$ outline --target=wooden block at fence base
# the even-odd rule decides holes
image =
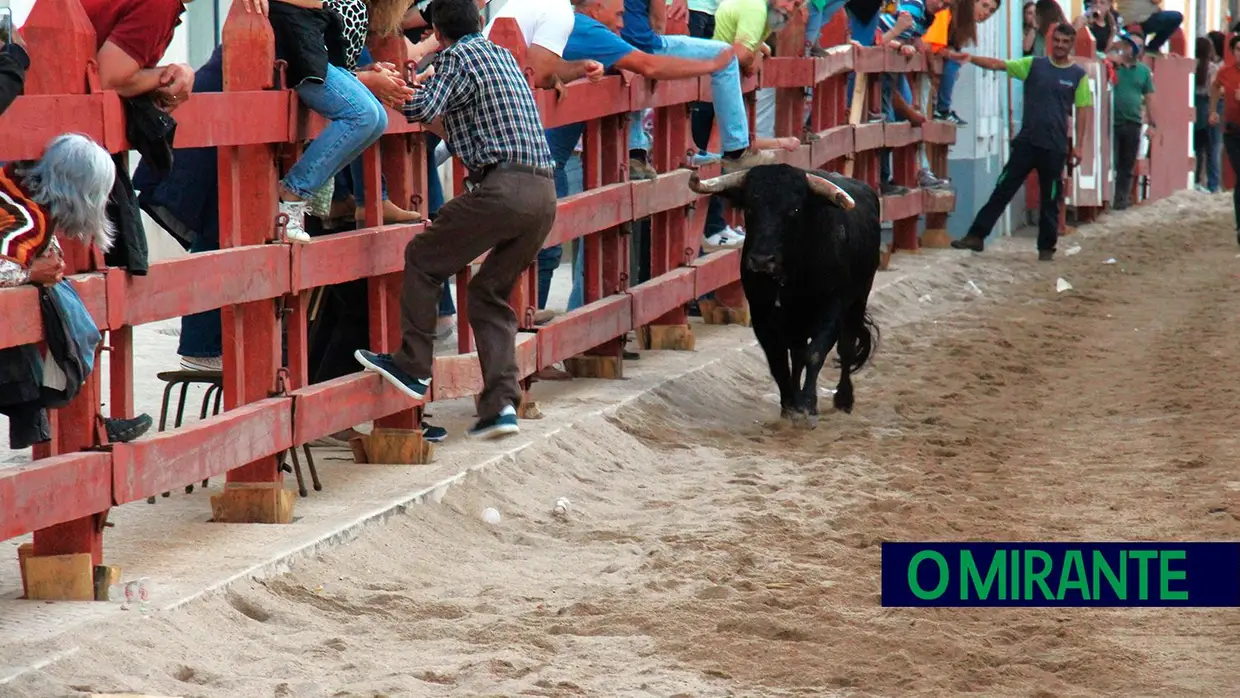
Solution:
[[[364,443],[368,462],[374,464],[403,464],[424,465],[432,462],[434,451],[433,444],[424,439],[421,430],[384,428],[375,428]]]
[[[921,236],[920,241],[920,246],[928,248],[950,248],[950,244],[952,239],[945,229],[939,228],[925,230]]]
[[[109,601],[108,592],[109,587],[114,584],[118,584],[121,580],[121,570],[120,566],[95,565],[93,571],[94,597],[96,601]]]
[[[537,402],[528,398],[528,394],[522,397],[522,400],[517,410],[519,419],[542,419],[544,416],[539,407]]]
[[[581,355],[565,359],[564,364],[566,370],[575,377],[582,378],[623,379],[623,363],[621,357],[611,356]]]
[[[695,347],[695,339],[690,326],[686,325],[649,325],[638,328],[637,337],[640,347],[649,350],[671,350],[692,351]]]
[[[356,464],[368,464],[369,462],[366,450],[366,442],[368,437],[364,435],[352,437],[349,442],[353,455]]]
[[[214,523],[248,523],[287,524],[292,522],[293,514],[294,492],[284,489],[282,483],[246,483],[234,482],[226,484],[224,492],[210,497]]]
[[[91,601],[95,600],[93,562],[91,554],[87,553],[51,556],[26,556],[27,598],[31,600],[60,601]]]
[[[32,543],[23,543],[18,548],[19,567],[22,584],[23,594],[23,598],[28,597],[28,589],[26,571],[26,559],[33,554],[34,547]]]
[[[716,325],[728,325],[732,324],[750,326],[750,312],[747,304],[740,307],[730,307],[713,300],[698,300],[698,307],[705,324]]]

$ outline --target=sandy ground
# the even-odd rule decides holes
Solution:
[[[774,387],[756,348],[668,385],[612,418],[598,418],[448,492],[442,504],[417,507],[277,578],[241,584],[207,599],[79,638],[80,653],[5,687],[5,698],[126,690],[175,696],[658,696],[1237,695],[1240,612],[1233,610],[884,609],[879,606],[879,543],[884,540],[1208,540],[1240,537],[1240,479],[1233,468],[1240,334],[1232,304],[1240,267],[1227,198],[1185,193],[1159,204],[1117,215],[1063,240],[1054,264],[1034,262],[1031,240],[1017,240],[971,259],[964,275],[874,303],[884,335],[874,365],[857,376],[857,408],[851,416],[828,412],[812,433],[778,423]],[[552,504],[563,495],[573,502],[567,520],[551,515]],[[498,526],[479,520],[488,505],[504,513]],[[822,386],[831,387],[836,372],[824,369]],[[1058,276],[1075,288],[1056,294]]]

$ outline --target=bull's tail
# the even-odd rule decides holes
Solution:
[[[846,311],[844,321],[844,330],[841,334],[841,340],[851,342],[854,349],[850,352],[836,352],[843,356],[847,356],[851,359],[848,368],[850,372],[858,371],[867,363],[877,347],[880,337],[880,330],[868,312],[867,304],[868,298],[864,297],[855,303]]]

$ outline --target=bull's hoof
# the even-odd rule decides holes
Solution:
[[[819,419],[816,414],[807,414],[806,417],[806,428],[809,430],[814,430],[818,423]]]
[[[792,408],[781,408],[781,412],[780,416],[781,420],[795,422],[797,414]]]

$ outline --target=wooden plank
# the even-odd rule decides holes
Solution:
[[[113,445],[113,474],[114,498],[118,505],[139,500],[220,474],[243,464],[276,454],[292,446],[292,399],[284,397],[256,401],[194,424],[129,443]]]
[[[103,94],[88,95],[31,95],[20,97],[0,116],[0,150],[5,161],[38,159],[52,139],[69,132],[81,133],[101,143],[105,142]]]
[[[892,122],[883,124],[884,128],[884,145],[891,148],[912,145],[920,142],[920,130],[915,127],[909,122]]]
[[[632,219],[637,220],[659,213],[688,205],[699,199],[699,195],[689,190],[688,183],[693,172],[682,168],[669,173],[661,174],[654,180],[637,181],[632,183]]]
[[[630,100],[629,110],[634,111],[646,108],[653,108],[686,104],[701,99],[700,79],[664,80],[652,80],[636,75],[629,88]]]
[[[854,48],[854,70],[859,73],[880,73],[885,72],[887,48],[876,46]]]
[[[696,270],[694,296],[698,297],[739,280],[741,255],[740,250],[734,249],[717,251],[691,261],[690,266]]]
[[[434,365],[434,378],[432,382],[432,396],[434,400],[444,400],[481,394],[483,387],[483,380],[477,352],[472,353],[436,357]],[[531,375],[539,370],[537,333],[532,332],[522,332],[517,335],[515,347],[518,375],[522,378]]]
[[[632,186],[628,181],[601,187],[559,199],[555,223],[543,247],[552,247],[588,234],[617,226],[633,219],[633,201]]]
[[[78,452],[0,468],[0,541],[107,510],[113,504],[111,454],[97,452]]]
[[[375,419],[409,410],[409,398],[391,387],[384,379],[372,372],[362,372],[359,364],[359,372],[309,386],[290,393],[294,400],[293,442],[299,445]]]
[[[922,203],[923,197],[921,189],[915,188],[905,194],[896,196],[882,196],[882,221],[892,221],[919,216],[922,211]]]
[[[921,125],[921,136],[923,141],[929,144],[948,145],[956,144],[957,132],[957,128],[955,124],[946,121],[928,120]]]
[[[811,160],[814,168],[820,168],[826,163],[853,153],[854,135],[853,126],[843,125],[824,130],[818,134],[819,139],[812,144],[812,151]]]
[[[681,267],[628,289],[628,293],[632,298],[632,327],[639,327],[650,323],[672,310],[688,303],[695,298],[695,286],[696,269],[692,267]]]
[[[290,282],[289,245],[252,245],[190,255],[173,260],[152,264],[146,276],[124,275],[124,324],[138,325],[200,312],[224,306],[279,297],[289,292]]]
[[[925,189],[923,192],[923,213],[950,213],[954,210],[955,204],[955,193],[949,190],[941,190]]]
[[[292,123],[286,118],[239,119],[238,115],[286,115],[290,113],[292,90],[263,90],[208,93],[196,93],[175,111],[174,117],[178,123],[175,143],[177,148],[253,145],[289,142],[293,140]]]
[[[560,100],[554,91],[536,90],[535,95],[544,128],[550,128],[592,120],[619,113],[630,112],[630,89],[619,76],[608,76],[598,83],[592,83],[583,79],[567,84],[564,99]]]
[[[293,260],[293,277],[297,281],[292,290],[297,291],[404,271],[405,249],[412,237],[423,230],[424,223],[412,225],[391,225],[317,237],[310,242],[299,246],[300,255]]]
[[[855,152],[861,152],[883,148],[885,143],[884,123],[866,123],[853,126],[854,133],[853,135]]]
[[[557,317],[538,329],[538,363],[541,368],[574,356],[623,335],[633,328],[632,321],[631,296],[624,294],[609,297]]]

